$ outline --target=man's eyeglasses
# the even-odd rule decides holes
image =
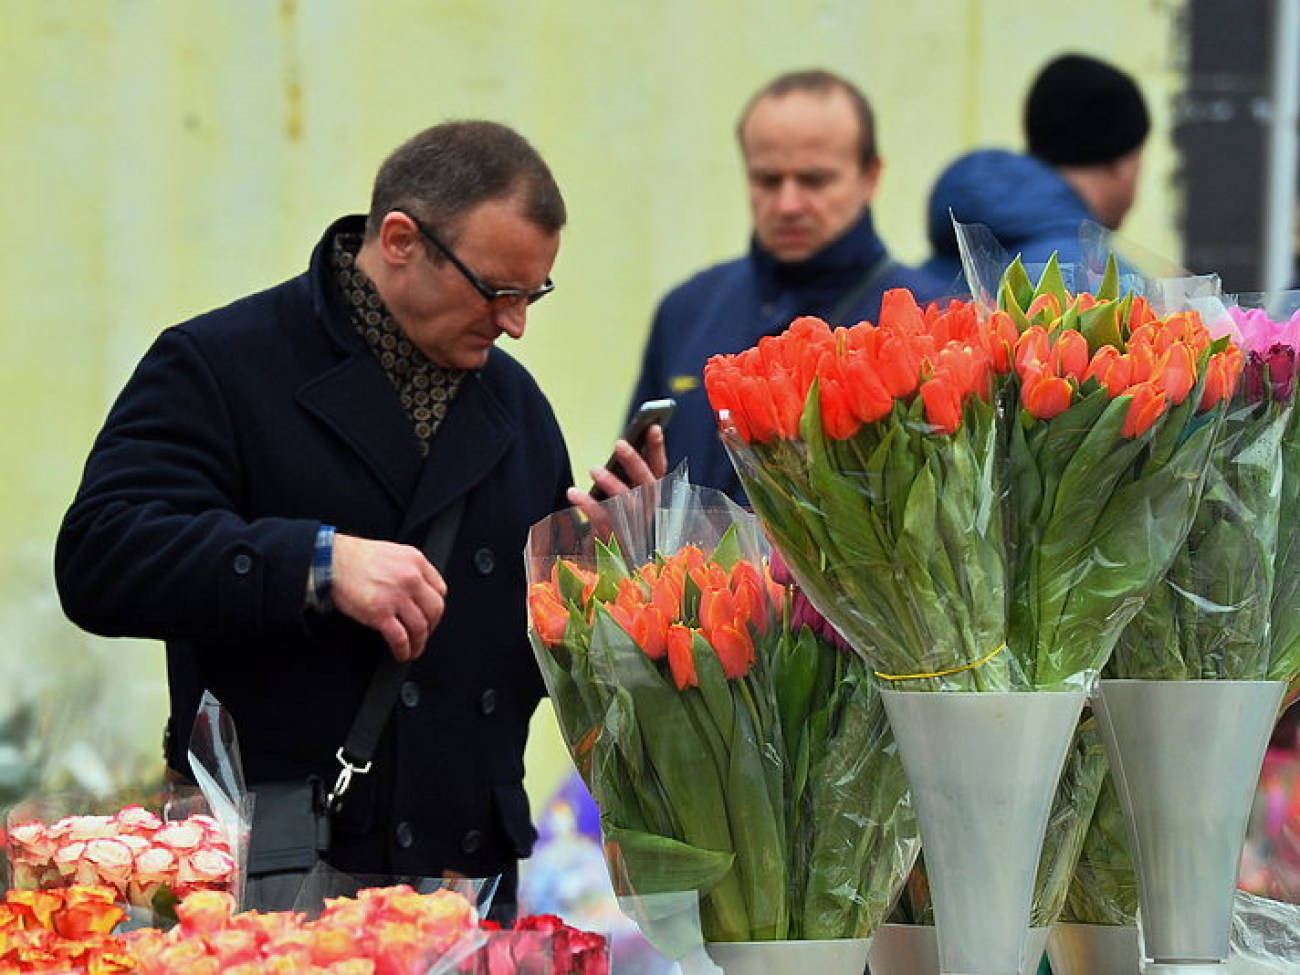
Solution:
[[[490,286],[456,256],[451,249],[436,236],[415,216],[405,209],[395,208],[394,212],[403,214],[413,223],[422,236],[428,240],[464,277],[483,298],[490,303],[497,302],[513,303],[520,302],[531,304],[553,291],[555,287],[554,282],[549,278],[538,288],[531,290],[512,288],[495,288]]]

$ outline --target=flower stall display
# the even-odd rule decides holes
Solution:
[[[106,815],[60,815],[61,810],[81,804],[75,797],[50,796],[22,803],[8,811],[5,844],[13,888],[20,890],[47,890],[95,884],[112,890],[120,904],[166,913],[167,905],[197,890],[229,891],[237,888],[238,864],[227,835],[213,817],[199,813],[168,821],[140,805],[131,805]]]
[[[456,971],[456,966],[481,943],[474,907],[465,897],[448,889],[420,895],[405,885],[363,890],[354,898],[331,899],[315,921],[293,912],[234,912],[235,900],[227,894],[211,891],[192,894],[177,905],[179,924],[167,931],[144,927],[125,936],[140,975],[262,975],[271,971],[304,975],[429,975]]]
[[[1070,897],[1068,917],[1090,924],[1134,924],[1141,908],[1144,949],[1150,959],[1199,959],[1209,965],[1227,958],[1233,893],[1256,779],[1284,690],[1300,673],[1300,613],[1293,602],[1298,590],[1292,545],[1296,529],[1296,482],[1294,394],[1294,330],[1262,313],[1212,299],[1199,302],[1211,336],[1226,349],[1230,399],[1193,524],[1161,584],[1123,634],[1101,682],[1100,713],[1111,763],[1123,770],[1101,793]]]
[[[75,885],[51,890],[8,890],[0,903],[0,970],[13,974],[85,972],[89,975],[116,975],[136,971],[136,963],[123,938],[112,933],[126,915],[118,900],[118,892],[110,887]]]
[[[1083,699],[1123,628],[1164,572],[1187,532],[1223,411],[1225,365],[1194,316],[1159,315],[1138,295],[1120,295],[1114,263],[1095,294],[1070,294],[1054,261],[1035,285],[1015,261],[1001,281],[996,311],[961,302],[921,309],[905,290],[885,295],[879,324],[832,330],[816,319],[802,319],[743,353],[711,359],[704,377],[725,440],[756,512],[812,601],[869,661],[881,682],[921,818],[945,971],[1017,970],[1024,940],[1005,933],[1008,918],[1028,914],[1038,850],[1052,797]],[[1015,766],[1029,741],[1036,742],[1042,796],[1030,803],[1023,781],[995,786],[997,768]],[[1027,799],[1011,820],[993,792],[1003,787]],[[1067,871],[1052,869],[1060,901]],[[954,802],[956,780],[972,790]],[[1035,702],[1033,692],[1064,691]]]
[[[574,760],[600,809],[608,862],[619,893],[644,897],[675,891],[700,891],[700,921],[706,942],[863,939],[869,936],[888,908],[916,853],[915,827],[885,715],[862,661],[825,642],[807,625],[796,626],[791,592],[774,581],[756,521],[717,492],[693,487],[680,474],[605,502],[599,532],[565,512],[534,526],[527,549],[533,645]],[[673,936],[662,923],[647,933],[663,947]]]

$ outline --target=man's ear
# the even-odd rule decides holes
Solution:
[[[401,266],[409,263],[419,255],[422,244],[418,230],[411,219],[404,214],[394,211],[386,214],[380,226],[377,237],[378,249],[386,263],[395,266]]]
[[[872,163],[863,169],[860,175],[863,187],[864,203],[870,205],[874,200],[883,168],[883,159],[878,156]]]

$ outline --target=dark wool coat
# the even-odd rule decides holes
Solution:
[[[526,638],[523,550],[529,526],[562,506],[571,475],[561,432],[545,398],[523,367],[495,348],[484,368],[466,377],[426,459],[389,378],[353,328],[329,269],[328,251],[335,232],[361,232],[360,218],[344,218],[328,230],[304,275],[165,331],[146,354],[112,409],[87,461],[82,484],[60,530],[55,573],[65,611],[74,622],[96,633],[165,639],[171,704],[169,765],[188,775],[186,749],[197,703],[208,688],[233,715],[249,783],[318,773],[331,785],[338,770],[335,758],[385,644],[380,636],[337,613],[319,614],[303,609],[316,530],[324,522],[348,534],[422,545],[433,518],[455,498],[465,497],[463,520],[444,576],[449,587],[446,614],[408,676],[369,775],[357,777],[340,819],[334,864],[349,871],[385,874],[496,873],[530,852],[534,834],[523,789],[523,753],[529,720],[544,690]]]

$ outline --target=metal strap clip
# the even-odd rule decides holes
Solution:
[[[345,757],[343,748],[339,748],[336,753],[336,758],[342,766],[333,788],[327,798],[327,808],[332,813],[337,811],[343,797],[349,789],[354,775],[363,775],[370,772],[372,765],[372,761],[367,761],[364,766],[357,766],[350,763]]]

